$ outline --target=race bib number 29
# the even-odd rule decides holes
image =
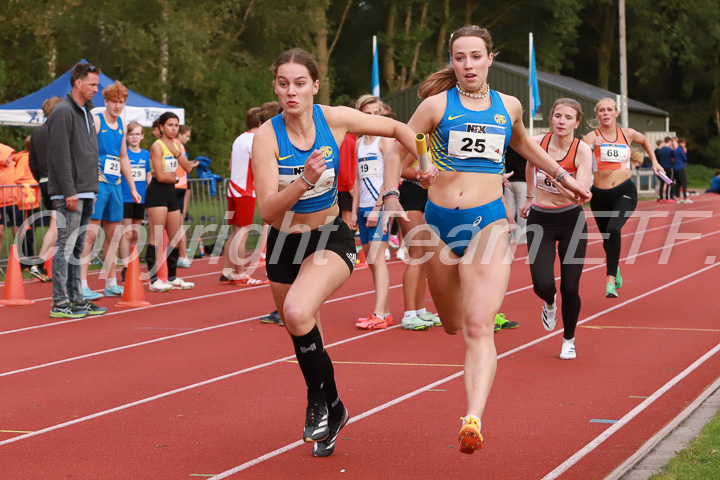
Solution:
[[[486,159],[497,163],[503,162],[504,150],[505,136],[503,131],[498,131],[503,127],[498,127],[493,125],[463,124],[464,131],[456,130],[450,130],[448,142],[448,155],[459,159],[478,158]]]

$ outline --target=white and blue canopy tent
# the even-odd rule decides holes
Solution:
[[[54,96],[64,98],[71,89],[70,80],[71,69],[66,72],[48,85],[33,93],[14,101],[0,105],[0,125],[13,126],[36,127],[42,125],[46,120],[41,108],[44,101]],[[156,118],[166,111],[171,111],[179,117],[180,124],[184,124],[184,109],[163,104],[142,96],[128,89],[128,96],[123,116],[126,122],[136,121],[145,127],[150,127]],[[100,73],[98,92],[94,97],[93,102],[97,107],[94,112],[104,111],[104,100],[101,91],[116,82],[107,75]]]

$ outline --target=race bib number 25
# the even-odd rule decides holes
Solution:
[[[500,127],[492,125],[468,124],[463,125],[464,131],[456,130],[450,130],[448,142],[448,155],[459,159],[478,158],[486,159],[497,163],[503,162],[504,150],[505,136],[503,131],[499,131]]]
[[[120,162],[118,157],[108,155],[105,159],[103,173],[107,175],[111,175],[118,176],[120,175]]]

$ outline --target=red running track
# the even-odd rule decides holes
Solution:
[[[305,404],[303,383],[285,330],[276,326],[259,324],[257,317],[273,309],[268,287],[230,287],[217,284],[219,267],[203,259],[183,274],[198,284],[192,291],[146,294],[153,307],[126,311],[114,308],[115,299],[98,301],[111,309],[108,315],[74,321],[49,319],[50,284],[26,283],[26,293],[38,303],[25,307],[0,307],[0,467],[6,478],[178,479],[195,478],[375,478],[601,479],[619,465],[717,379],[720,368],[720,329],[714,289],[719,270],[720,206],[714,197],[703,196],[694,204],[667,208],[645,201],[624,229],[622,270],[625,283],[617,300],[604,299],[604,266],[587,261],[581,282],[582,310],[577,335],[578,360],[560,361],[561,328],[549,334],[540,326],[540,302],[532,291],[524,246],[518,248],[503,312],[522,326],[497,333],[498,371],[483,422],[485,449],[468,457],[457,452],[456,437],[465,405],[462,376],[463,348],[461,337],[445,335],[439,327],[425,332],[406,332],[397,327],[373,333],[353,329],[355,318],[367,314],[373,303],[369,270],[360,268],[322,309],[324,331],[342,397],[354,418],[339,436],[335,454],[325,460],[310,457],[310,446],[299,442]],[[391,264],[391,309],[397,318],[402,314],[401,281],[403,264]],[[646,213],[662,215],[649,221],[640,242],[635,232]],[[603,258],[601,242],[591,239],[587,258]],[[102,283],[93,276],[91,287]]]

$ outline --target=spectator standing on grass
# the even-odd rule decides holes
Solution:
[[[29,152],[29,166],[34,178],[38,181],[44,209],[51,214],[48,228],[44,235],[38,256],[44,261],[51,255],[50,251],[55,245],[57,238],[57,227],[56,216],[48,192],[48,154],[47,150],[48,140],[48,126],[47,122],[31,133]],[[49,118],[56,105],[63,100],[58,96],[49,98],[43,102],[42,109],[46,119]],[[30,273],[45,283],[51,281],[43,265],[31,267]]]
[[[694,203],[687,195],[687,183],[686,164],[688,160],[685,138],[678,138],[678,145],[673,153],[674,159],[675,184],[673,187],[674,191],[674,195],[677,199],[678,203],[690,204]],[[682,190],[682,198],[679,196]]]
[[[670,178],[674,178],[674,151],[672,147],[672,139],[669,137],[665,137],[663,145],[656,149],[658,162],[666,171]],[[657,202],[675,203],[674,197],[671,186],[667,185],[664,181],[660,181]]]
[[[48,192],[58,216],[58,235],[56,249],[53,259],[53,305],[49,316],[55,318],[80,318],[90,315],[100,315],[106,313],[107,308],[101,308],[84,298],[81,291],[81,257],[86,238],[86,228],[93,213],[95,197],[98,191],[98,177],[99,151],[97,134],[91,112],[94,107],[91,101],[98,90],[100,70],[88,63],[77,63],[70,74],[71,92],[57,105],[48,121]]]

